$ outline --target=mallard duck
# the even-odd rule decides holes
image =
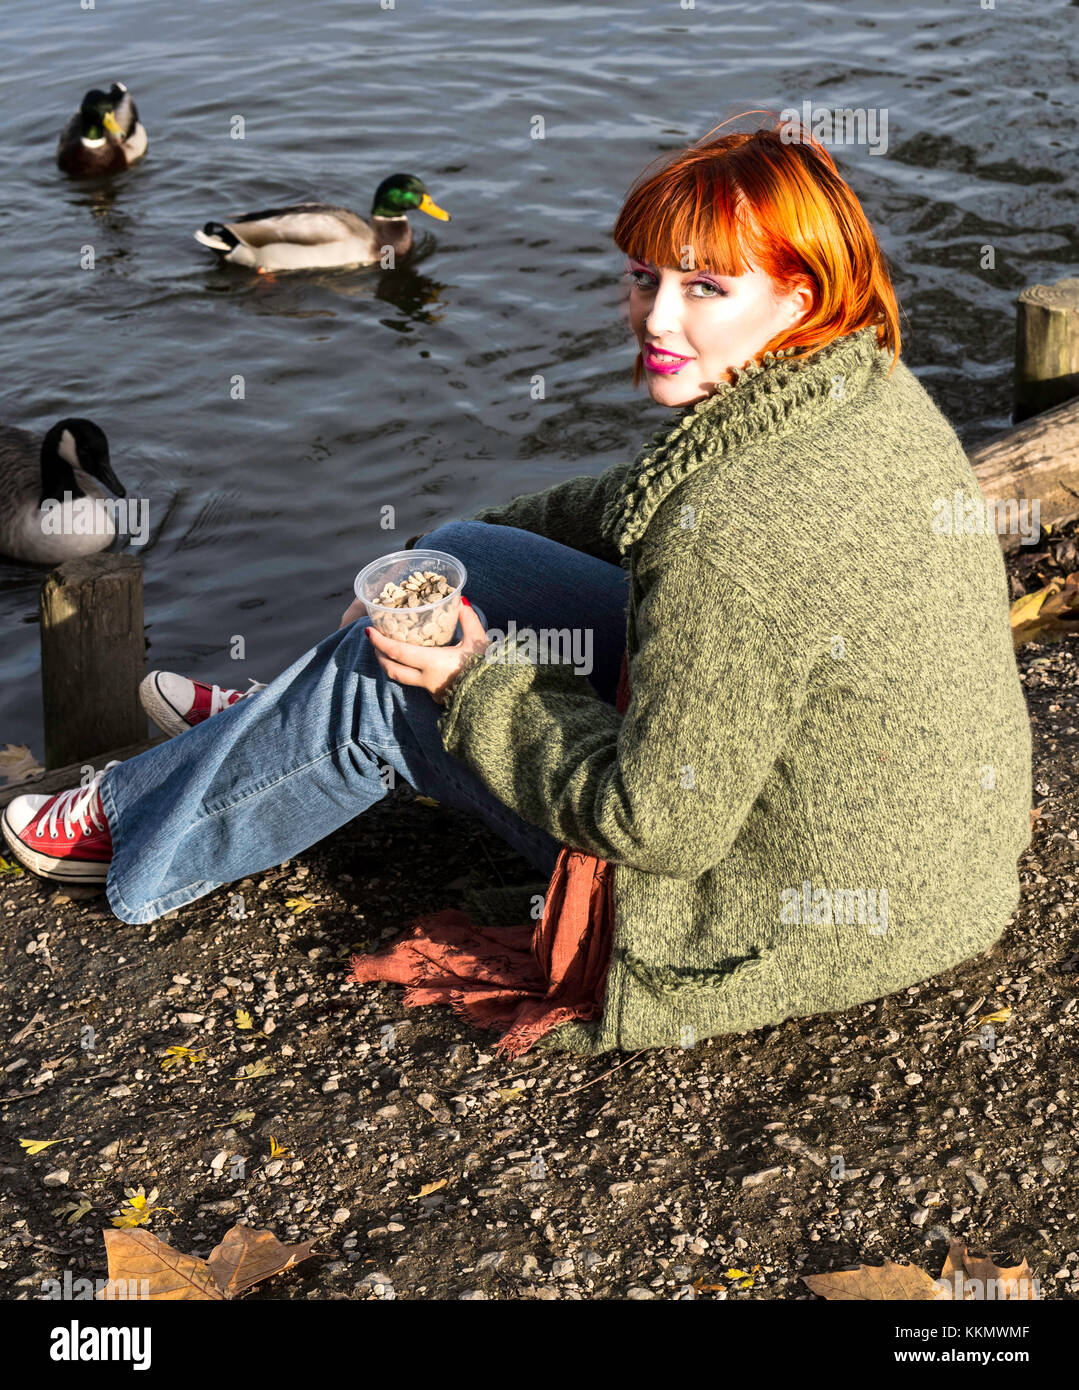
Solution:
[[[146,132],[139,120],[137,108],[125,85],[115,81],[108,92],[94,89],[86,94],[78,111],[60,134],[57,151],[57,163],[63,172],[79,176],[109,174],[123,170],[146,154],[148,142]]]
[[[30,432],[12,426],[0,426],[0,553],[18,560],[51,565],[108,548],[116,533],[112,510],[103,500],[107,494],[96,483],[102,483],[110,495],[122,498],[127,494],[111,469],[106,435],[96,424],[83,418],[64,418],[51,427],[40,444]]]
[[[406,254],[414,241],[407,213],[416,209],[445,222],[451,216],[433,202],[419,178],[406,174],[395,174],[383,180],[375,192],[370,223],[346,208],[311,202],[239,216],[229,223],[209,222],[194,235],[199,242],[217,252],[223,260],[264,271],[363,265],[379,262],[385,247],[391,247],[395,256]]]

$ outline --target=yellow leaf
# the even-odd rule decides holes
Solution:
[[[21,865],[14,861],[8,861],[0,856],[0,877],[18,877],[23,875],[24,871]]]
[[[275,1158],[289,1153],[288,1147],[280,1145],[274,1136],[270,1136],[270,1157]]]
[[[418,1193],[409,1196],[408,1200],[413,1201],[428,1195],[446,1186],[448,1180],[444,1178],[423,1185]]]
[[[285,906],[293,913],[298,915],[312,909],[316,906],[305,897],[301,896],[286,899]]]
[[[243,1030],[253,1029],[253,1022],[252,1015],[247,1011],[243,1009],[236,1010],[235,1023],[237,1028]]]
[[[1069,632],[1076,631],[1076,621],[1079,617],[1079,573],[1073,573],[1063,578],[1055,578],[1046,587],[1033,593],[1022,595],[1011,604],[1010,621],[1014,646],[1018,646],[1027,641],[1045,642],[1058,640]]]
[[[173,1209],[155,1205],[159,1190],[155,1187],[147,1195],[141,1186],[137,1189],[125,1188],[124,1192],[128,1200],[126,1204],[122,1204],[118,1215],[112,1219],[112,1226],[122,1229],[131,1229],[147,1224],[155,1212],[163,1210],[172,1212]]]
[[[249,1124],[255,1117],[255,1112],[248,1110],[239,1110],[232,1116],[231,1124]]]
[[[36,1155],[51,1146],[55,1144],[67,1142],[73,1142],[71,1138],[62,1139],[42,1140],[20,1139],[19,1143],[26,1151],[28,1156]]]
[[[271,1067],[261,1058],[259,1061],[250,1064],[242,1068],[233,1079],[243,1080],[256,1078],[273,1074],[275,1068]]]
[[[498,1091],[498,1098],[501,1103],[507,1104],[519,1101],[524,1097],[525,1093],[523,1088],[515,1087],[510,1088],[503,1088]]]
[[[981,1016],[973,1026],[975,1028],[992,1023],[1002,1023],[1006,1022],[1010,1019],[1012,1011],[1010,1006],[1004,1006],[994,1012]]]
[[[200,1063],[206,1061],[205,1054],[202,1050],[197,1051],[183,1046],[170,1046],[166,1051],[166,1055],[161,1064],[163,1069],[167,1069]]]
[[[416,795],[414,798],[415,801],[421,804],[432,807],[437,807],[441,804],[435,799],[425,795]]]
[[[51,1210],[54,1216],[66,1216],[67,1224],[74,1225],[92,1210],[92,1204],[84,1197],[77,1202],[70,1202]]]

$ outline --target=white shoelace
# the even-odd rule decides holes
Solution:
[[[228,697],[238,693],[234,688],[223,688],[214,683],[211,688],[211,702],[210,713],[211,717],[229,706]],[[239,693],[239,698],[243,699],[252,694],[266,688],[265,683],[260,683],[249,678],[251,688],[247,691]]]
[[[62,813],[64,831],[68,840],[76,838],[72,822],[77,822],[84,833],[90,833],[91,827],[87,823],[87,813],[95,830],[103,831],[108,828],[103,816],[99,815],[98,792],[103,777],[110,768],[119,765],[119,760],[112,760],[94,776],[87,786],[74,788],[58,795],[53,801],[50,813],[41,815],[36,827],[36,832],[39,836],[44,834],[47,821],[49,836],[55,838],[58,833],[58,820]]]

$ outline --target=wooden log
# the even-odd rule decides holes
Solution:
[[[1017,299],[1015,365],[1015,403],[1013,421],[1018,423],[1065,401],[1079,397],[1079,278],[1070,277],[1049,285],[1036,285],[1022,290]]]
[[[1079,400],[1074,400],[1038,415],[989,441],[968,451],[968,456],[984,496],[991,501],[1013,501],[1029,508],[1041,526],[1059,523],[1079,515]],[[999,536],[1004,552],[1011,552],[1023,544],[1023,534],[1008,532]],[[1035,500],[1038,504],[1036,513],[1031,509]]]
[[[49,574],[42,584],[40,602],[41,673],[44,711],[45,765],[49,770],[89,759],[109,749],[142,742],[147,738],[147,718],[138,699],[138,687],[146,671],[141,560],[130,555],[103,554],[67,561]]]
[[[16,797],[24,793],[38,793],[51,794],[81,785],[84,781],[84,771],[88,763],[98,772],[112,760],[125,761],[167,740],[167,735],[160,733],[155,737],[108,751],[63,767],[46,771],[26,780],[0,787],[0,810]],[[9,853],[4,845],[0,842],[0,856]]]

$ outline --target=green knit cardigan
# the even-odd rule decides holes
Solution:
[[[678,1045],[853,1006],[925,980],[990,947],[1019,901],[1017,859],[1030,840],[1031,736],[1010,635],[1007,585],[998,536],[967,521],[982,495],[957,436],[914,375],[864,328],[807,357],[765,353],[665,430],[633,461],[480,511],[475,519],[532,531],[629,569],[627,636],[631,701],[624,717],[569,665],[541,664],[518,642],[472,656],[449,690],[439,727],[444,747],[474,770],[498,799],[566,845],[603,858],[614,865],[615,934],[602,1018],[560,1026],[540,1044],[581,1054]]]

